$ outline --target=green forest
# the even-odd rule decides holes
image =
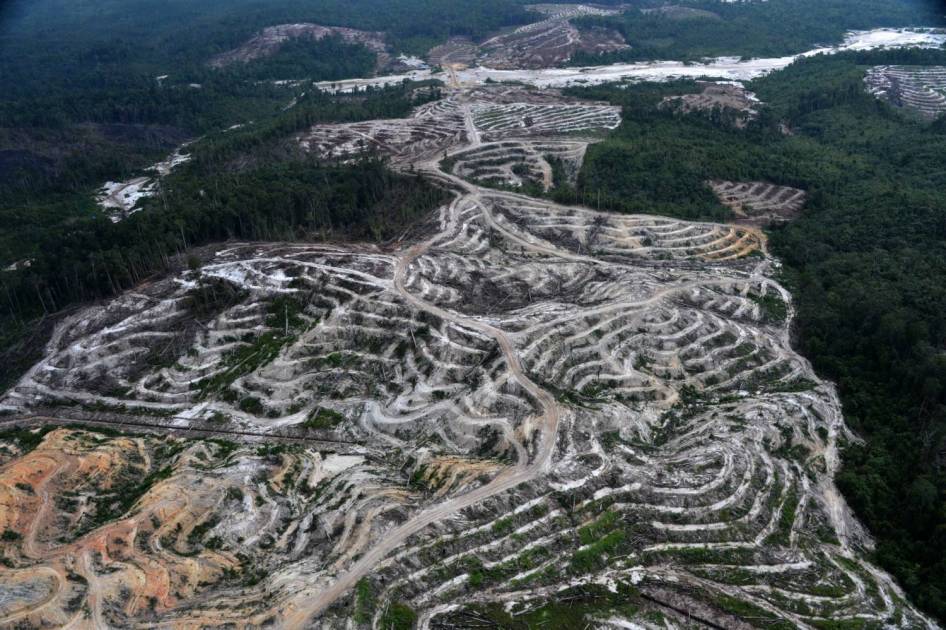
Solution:
[[[37,204],[0,208],[7,226],[1,242],[19,243],[33,262],[27,269],[0,275],[0,290],[3,294],[2,322],[0,383],[6,384],[28,365],[34,353],[24,351],[30,344],[36,318],[78,303],[115,294],[158,272],[174,267],[173,257],[193,246],[232,239],[278,240],[339,238],[380,241],[393,238],[445,200],[447,193],[416,176],[393,174],[378,156],[367,155],[356,164],[325,163],[287,146],[286,137],[320,122],[338,122],[403,116],[424,100],[440,97],[436,89],[415,97],[416,84],[406,84],[339,98],[314,91],[290,110],[259,124],[232,131],[211,134],[192,147],[191,160],[162,180],[160,195],[146,201],[143,211],[115,224],[89,204],[84,214],[69,213],[69,195],[47,195],[50,215],[36,214]]]
[[[662,95],[695,90],[694,83],[572,89],[572,93],[623,105],[624,123],[608,140],[591,147],[576,189],[559,194],[578,196],[607,209],[632,212],[652,211],[687,218],[719,218],[726,213],[703,183],[708,179],[761,180],[803,188],[811,195],[802,217],[770,232],[773,251],[784,263],[784,281],[795,296],[797,312],[794,332],[797,345],[821,375],[837,383],[847,422],[865,442],[844,444],[843,467],[836,480],[852,507],[877,538],[876,560],[893,574],[921,607],[946,619],[946,281],[946,119],[921,124],[869,95],[862,84],[866,66],[878,64],[946,64],[946,51],[889,51],[814,57],[749,85],[768,106],[748,130],[738,130],[716,115],[680,115],[656,109]],[[781,121],[790,126],[791,136],[779,131]]]
[[[5,228],[0,235],[0,265],[4,266],[30,255],[41,241],[32,235],[75,221],[89,221],[99,212],[89,196],[106,181],[125,179],[164,157],[180,143],[252,121],[265,126],[273,119],[281,120],[285,106],[310,89],[277,79],[331,80],[371,75],[377,56],[365,48],[330,37],[317,42],[307,38],[286,43],[274,56],[222,69],[209,68],[208,61],[215,55],[241,45],[266,25],[302,22],[384,31],[391,49],[419,53],[455,34],[480,38],[504,26],[533,19],[516,0],[485,0],[472,3],[408,0],[396,4],[380,0],[341,2],[337,0],[235,0],[146,2],[142,0],[105,0],[98,2],[67,2],[63,0],[15,0],[0,4],[0,78],[4,88],[0,97],[0,220]],[[358,107],[349,103],[334,111],[345,120]],[[403,115],[373,110],[365,114]]]

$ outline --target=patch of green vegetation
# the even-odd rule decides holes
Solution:
[[[276,358],[282,347],[294,339],[294,335],[286,335],[281,331],[269,331],[251,339],[248,343],[226,353],[223,357],[223,362],[227,369],[213,376],[198,381],[194,386],[200,393],[200,397],[206,397],[214,393],[224,390],[240,377],[253,372],[259,368],[270,363]],[[260,413],[249,409],[242,409],[250,413]],[[251,405],[255,410],[257,405]]]
[[[502,536],[513,531],[515,526],[513,517],[505,517],[495,521],[491,527],[492,533],[497,536]]]
[[[208,442],[212,444],[216,447],[214,454],[217,459],[224,462],[229,456],[240,448],[240,444],[232,441],[218,438],[211,438],[206,440]]]
[[[193,546],[202,541],[209,531],[215,527],[219,522],[219,516],[214,514],[197,525],[192,528],[187,537],[188,544]]]
[[[620,523],[620,514],[614,511],[610,510],[604,513],[594,522],[578,529],[579,539],[582,545],[590,545],[615,529]]]
[[[752,563],[753,551],[743,549],[718,549],[706,547],[687,547],[676,549],[649,553],[647,560],[653,562],[660,562],[659,558],[670,558],[675,562],[686,564],[725,564],[732,565],[747,564]]]
[[[309,415],[302,425],[306,428],[320,430],[330,430],[336,428],[347,420],[345,416],[333,410],[321,407],[317,407]]]
[[[91,501],[95,506],[94,515],[82,529],[80,533],[92,530],[101,525],[117,519],[127,513],[143,495],[157,483],[170,478],[174,471],[169,464],[152,472],[139,481],[134,477],[125,477],[118,483],[108,490],[93,497]]]
[[[719,593],[712,598],[713,603],[723,611],[755,625],[763,623],[766,628],[773,628],[777,630],[791,630],[796,627],[789,622],[778,618],[766,610],[744,600]]]
[[[400,602],[392,602],[387,608],[380,620],[379,625],[382,630],[410,630],[415,627],[417,620],[417,615],[415,611],[405,604]]]
[[[821,630],[878,630],[885,627],[884,624],[875,620],[865,619],[853,619],[823,620],[814,619],[809,621],[810,625]]]
[[[46,435],[56,428],[53,426],[45,426],[37,429],[17,428],[8,429],[0,432],[0,441],[6,441],[13,442],[23,454],[27,453],[35,449],[43,440]]]
[[[763,318],[767,323],[778,324],[783,323],[788,315],[788,307],[784,300],[779,296],[772,293],[768,293],[762,296],[749,295],[749,298],[754,302],[759,305]]]
[[[289,332],[298,330],[304,327],[306,322],[301,316],[305,306],[295,297],[283,295],[279,296],[272,300],[267,308],[267,313],[265,323],[270,328],[283,331],[286,336]]]
[[[637,591],[630,584],[618,583],[616,593],[595,585],[588,585],[570,588],[558,593],[549,601],[540,606],[521,613],[507,611],[502,604],[471,605],[447,615],[446,621],[460,627],[468,627],[469,619],[475,619],[485,627],[501,628],[505,630],[533,630],[539,628],[546,630],[569,630],[585,628],[593,624],[591,620],[611,615],[620,615],[630,618],[639,613],[641,602]]]
[[[609,431],[604,433],[600,437],[600,441],[603,448],[606,452],[612,452],[619,445],[623,442],[619,431]]]
[[[242,489],[234,486],[227,489],[225,496],[229,500],[235,501],[241,503],[243,502],[244,498],[244,493]]]
[[[781,509],[777,526],[775,531],[766,539],[766,543],[785,547],[789,546],[790,542],[791,529],[793,525],[800,500],[796,487],[793,484],[788,491]]]
[[[355,590],[355,610],[353,618],[356,623],[363,624],[369,624],[372,619],[376,604],[375,594],[370,582],[366,578],[362,578],[356,585]]]
[[[239,400],[238,408],[242,411],[257,416],[261,416],[265,413],[265,408],[261,400],[254,396],[245,396]]]
[[[625,533],[619,529],[609,533],[600,539],[584,548],[577,551],[572,555],[569,565],[571,571],[575,573],[587,573],[605,566],[610,556],[614,555],[625,541]]]

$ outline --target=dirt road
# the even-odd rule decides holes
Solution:
[[[504,332],[479,320],[443,309],[409,292],[405,285],[405,277],[412,262],[429,250],[438,236],[412,247],[399,254],[393,281],[397,293],[407,302],[418,309],[459,325],[480,331],[496,341],[514,378],[537,402],[542,410],[535,422],[539,433],[532,462],[516,464],[505,469],[490,482],[470,492],[427,509],[385,535],[375,547],[366,553],[328,588],[313,595],[305,592],[300,595],[302,601],[293,602],[289,608],[293,611],[284,618],[284,626],[288,628],[304,628],[316,616],[352,588],[380,562],[409,538],[433,523],[446,518],[461,510],[534,479],[549,467],[554,451],[562,410],[553,396],[529,378],[522,368],[522,364],[513,344]]]

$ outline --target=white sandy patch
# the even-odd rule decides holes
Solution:
[[[98,205],[108,212],[110,219],[114,222],[118,222],[139,210],[138,203],[143,199],[153,196],[157,191],[157,181],[155,177],[147,176],[139,176],[120,182],[108,182],[100,189],[96,198]],[[167,158],[146,168],[145,172],[152,173],[159,177],[164,177],[179,165],[192,159],[184,151],[190,143],[185,143],[179,147]]]
[[[499,70],[480,66],[456,71],[457,78],[464,85],[484,84],[487,80],[520,82],[543,88],[564,87],[570,85],[591,85],[624,80],[633,81],[664,81],[676,79],[709,77],[731,81],[747,81],[786,67],[798,59],[823,54],[884,48],[919,47],[938,47],[946,43],[946,32],[929,29],[893,29],[885,28],[868,31],[856,31],[848,33],[843,43],[832,47],[822,47],[797,55],[773,58],[743,60],[738,57],[721,57],[707,60],[702,63],[686,63],[678,61],[654,61],[598,66],[562,68],[549,68],[534,70]],[[416,81],[433,78],[449,81],[448,73],[433,73],[428,70],[419,70],[410,73],[380,77],[315,83],[318,89],[331,92],[350,92],[369,86],[379,87],[396,84],[406,80]]]

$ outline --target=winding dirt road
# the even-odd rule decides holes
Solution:
[[[429,251],[441,234],[437,234],[428,240],[417,244],[399,253],[393,276],[393,288],[403,300],[415,308],[447,321],[476,330],[492,338],[498,345],[513,377],[539,405],[541,412],[535,420],[537,437],[533,459],[506,468],[489,483],[467,493],[426,509],[390,532],[328,587],[318,592],[302,591],[285,608],[283,623],[285,628],[303,628],[311,626],[312,620],[351,589],[391,553],[401,546],[408,538],[429,526],[462,510],[536,478],[549,468],[554,451],[563,410],[552,395],[527,376],[512,342],[505,332],[478,319],[441,308],[411,293],[405,285],[405,278],[412,263]],[[541,254],[578,262],[600,264],[600,260],[526,241],[500,224],[491,211],[483,194],[522,199],[521,195],[484,189],[440,169],[439,159],[419,162],[414,165],[417,171],[446,182],[460,192],[453,203],[472,202],[480,208],[486,224],[526,248]],[[482,143],[469,104],[462,106],[467,132],[467,142],[452,150],[450,154],[465,151]],[[671,287],[645,301],[641,305],[661,299],[668,293],[686,289],[688,285]]]
[[[463,509],[536,478],[549,465],[554,449],[562,411],[552,395],[540,387],[525,374],[512,343],[504,332],[480,321],[444,310],[410,293],[404,285],[404,277],[411,263],[431,247],[433,239],[410,248],[401,254],[395,270],[394,285],[399,295],[416,308],[457,324],[483,332],[496,340],[514,378],[540,405],[542,412],[537,420],[540,434],[534,459],[528,464],[519,464],[506,468],[489,483],[470,492],[427,509],[387,534],[377,545],[363,556],[328,588],[312,596],[303,593],[304,601],[293,605],[293,612],[284,619],[285,628],[304,628],[316,616],[350,589],[390,553],[395,550],[411,536],[433,523],[448,517]]]
[[[428,240],[413,246],[399,254],[394,272],[393,283],[394,289],[407,303],[420,310],[453,323],[482,332],[496,341],[506,361],[510,373],[538,404],[541,410],[535,424],[538,435],[532,460],[507,467],[490,482],[463,495],[450,499],[423,511],[385,535],[376,546],[367,552],[343,574],[337,577],[330,587],[314,594],[304,591],[287,608],[283,623],[285,628],[305,628],[318,615],[352,588],[378,564],[399,547],[411,536],[421,531],[431,524],[444,519],[461,510],[534,479],[549,468],[555,447],[562,409],[553,396],[527,376],[512,342],[505,332],[480,320],[443,309],[411,293],[405,286],[405,276],[412,263],[427,252],[438,238],[439,234]],[[453,203],[472,198],[479,203],[485,214],[493,219],[480,199],[480,190],[459,178],[437,171],[467,191],[467,195],[460,195]],[[471,116],[468,109],[466,113],[468,120]]]

